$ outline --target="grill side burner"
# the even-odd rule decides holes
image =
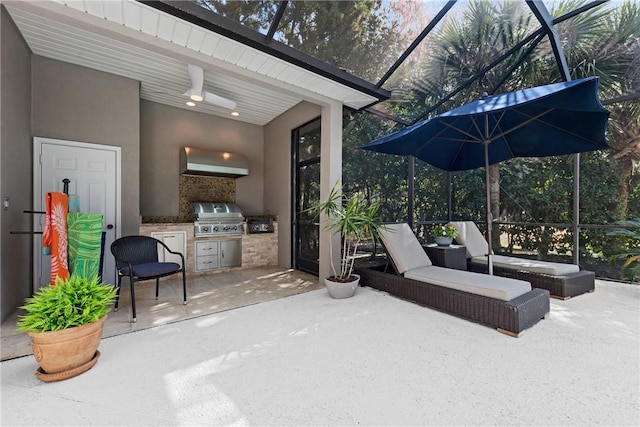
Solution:
[[[273,233],[274,231],[273,223],[272,219],[268,218],[250,217],[246,217],[247,230],[247,234],[264,233]]]
[[[230,203],[219,203],[197,202],[193,204],[196,221],[194,224],[194,233],[196,237],[211,236],[240,235],[244,234],[244,217],[241,210],[236,204]]]

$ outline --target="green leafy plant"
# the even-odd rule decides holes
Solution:
[[[106,284],[99,283],[97,276],[89,278],[75,275],[71,275],[66,279],[57,278],[55,284],[42,287],[31,297],[26,299],[26,303],[22,308],[28,313],[18,319],[17,326],[19,330],[31,332],[42,332],[55,331],[83,325],[97,321],[110,311],[110,306],[115,299],[116,287]]]
[[[459,235],[457,229],[451,225],[437,225],[432,228],[431,235],[435,237],[448,237],[455,238]]]
[[[327,200],[319,202],[307,210],[317,215],[324,214],[329,218],[326,228],[334,233],[340,233],[342,237],[342,253],[339,273],[335,267],[333,261],[333,255],[330,251],[331,266],[333,275],[328,279],[339,282],[350,282],[358,248],[362,242],[371,239],[376,239],[382,225],[378,215],[380,204],[376,202],[369,202],[362,193],[355,193],[350,196],[345,196],[337,184],[332,189]]]
[[[620,221],[617,224],[625,228],[613,229],[606,234],[612,236],[624,237],[626,241],[624,250],[611,256],[611,260],[624,260],[623,269],[623,273],[624,277],[632,281],[638,281],[640,278],[640,218],[634,220]]]

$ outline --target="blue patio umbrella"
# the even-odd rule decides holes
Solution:
[[[544,157],[592,151],[608,148],[605,133],[609,112],[600,103],[597,92],[598,77],[583,79],[531,88],[482,98],[363,145],[359,148],[382,153],[413,156],[445,171],[457,171],[486,167],[487,239],[490,248],[492,247],[489,178],[488,166],[508,159],[520,157]],[[490,273],[492,273],[492,257],[489,249],[488,259]]]

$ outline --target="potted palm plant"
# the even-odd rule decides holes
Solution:
[[[339,269],[334,264],[332,251],[330,255],[332,275],[325,279],[325,285],[333,298],[348,298],[354,295],[359,284],[360,277],[353,273],[354,264],[358,247],[364,242],[377,238],[379,230],[382,226],[381,222],[378,217],[379,203],[368,201],[361,192],[355,193],[349,196],[344,195],[337,183],[332,189],[327,200],[321,201],[308,210],[318,215],[322,213],[326,215],[328,219],[326,229],[341,236],[342,240],[342,248],[341,259]]]
[[[62,380],[76,376],[90,369],[96,362],[100,354],[97,349],[102,336],[103,325],[116,294],[115,286],[100,283],[97,276],[89,278],[73,274],[65,279],[57,278],[55,283],[41,288],[31,297],[26,299],[25,305],[21,307],[26,311],[25,315],[19,317],[17,324],[19,330],[26,331],[31,338],[34,357],[41,367],[35,372],[38,378],[46,382]]]

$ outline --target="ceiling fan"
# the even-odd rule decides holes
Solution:
[[[194,101],[203,101],[210,104],[233,110],[236,106],[236,103],[228,99],[203,90],[204,72],[202,68],[188,63],[188,70],[191,82],[191,87],[182,95],[190,97]]]

